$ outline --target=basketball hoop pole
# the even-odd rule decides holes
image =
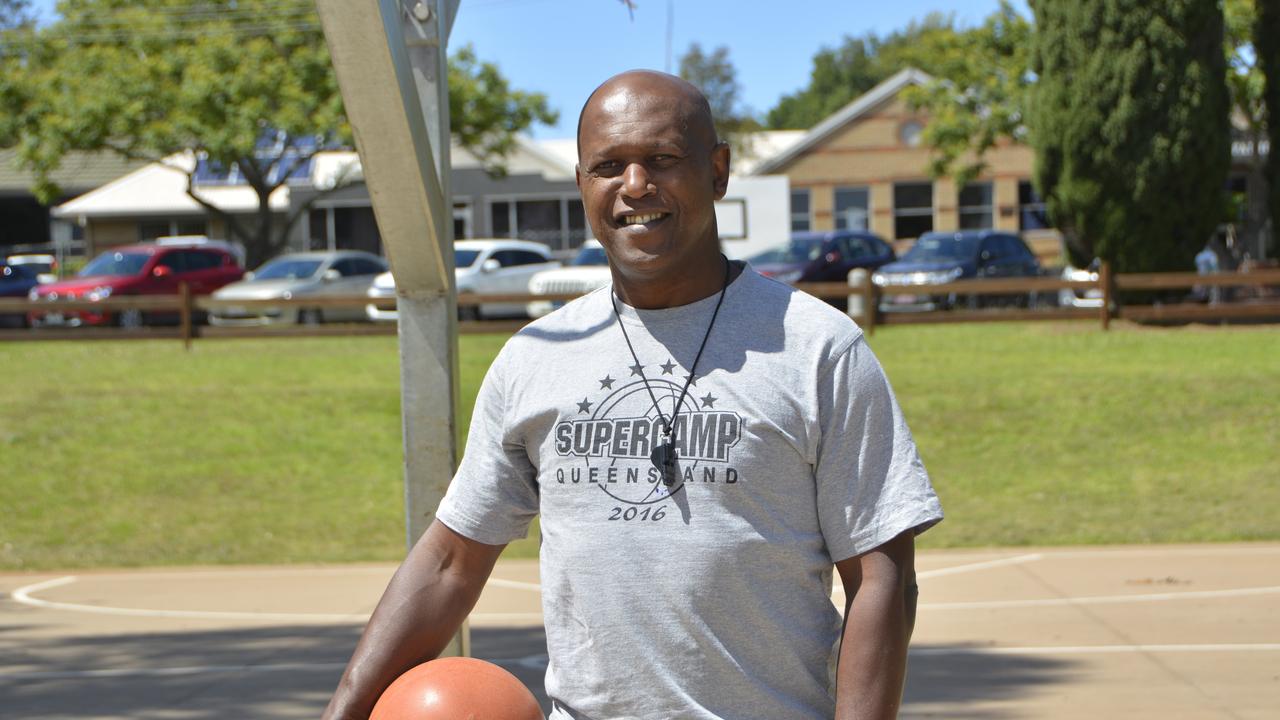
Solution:
[[[447,41],[461,0],[317,0],[317,5],[384,246],[396,281],[400,348],[407,543],[411,547],[429,526],[455,470],[458,360],[449,159],[450,137],[447,78]],[[469,655],[469,631],[465,624],[443,655]]]

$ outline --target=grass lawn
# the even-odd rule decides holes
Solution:
[[[199,341],[189,354],[175,341],[0,343],[7,387],[0,405],[0,569],[23,569],[164,564],[326,562],[397,559],[403,552],[397,346],[394,337]],[[870,342],[890,375],[948,513],[948,520],[920,540],[929,547],[1280,539],[1280,330],[1274,327],[1146,329],[1122,325],[1108,334],[1083,323],[970,325],[880,328]],[[468,335],[461,340],[463,428],[481,376],[505,337]],[[533,541],[513,544],[511,554],[536,555]]]

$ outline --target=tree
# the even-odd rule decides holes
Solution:
[[[1227,78],[1232,104],[1232,114],[1243,126],[1238,128],[1249,148],[1250,155],[1247,162],[1251,185],[1261,188],[1265,197],[1268,185],[1264,157],[1262,150],[1267,131],[1267,120],[1264,100],[1265,80],[1254,43],[1254,35],[1258,17],[1254,0],[1224,0],[1225,49],[1228,65]],[[1242,209],[1247,213],[1248,227],[1261,229],[1265,221],[1265,203],[1249,202],[1244,208],[1234,207],[1228,220],[1237,220]],[[1232,198],[1233,205],[1245,198]]]
[[[1000,8],[976,28],[961,32],[946,64],[946,73],[924,86],[906,89],[903,96],[913,108],[924,112],[929,119],[922,136],[923,142],[933,150],[930,171],[933,176],[952,176],[961,187],[985,170],[985,153],[1004,140],[1022,141],[1026,140],[1025,101],[1033,81],[1028,50],[1032,40],[1033,26],[1029,20],[1019,14],[1007,0],[1001,0]]]
[[[244,242],[251,266],[282,252],[291,228],[321,194],[292,209],[282,223],[277,221],[268,200],[319,151],[350,143],[351,133],[314,6],[307,0],[66,0],[59,6],[64,19],[40,31],[26,49],[28,60],[8,95],[21,101],[11,133],[17,136],[21,161],[38,175],[37,195],[48,203],[58,192],[47,178],[70,150],[108,150],[133,159],[163,162],[187,152],[193,157],[179,166],[187,175],[187,195],[225,223],[230,239]],[[511,91],[493,65],[480,62],[466,47],[450,66],[450,79],[459,94],[450,101],[460,138],[496,171],[513,142],[511,135],[536,120],[555,121],[544,96]],[[204,198],[195,168],[235,169],[259,199],[251,218],[229,214]]]
[[[1257,14],[1253,29],[1253,44],[1257,57],[1257,64],[1265,78],[1262,90],[1264,113],[1268,124],[1269,156],[1266,172],[1268,178],[1269,194],[1268,203],[1272,227],[1271,252],[1280,251],[1280,37],[1275,29],[1280,27],[1280,0],[1256,0]]]
[[[0,0],[0,148],[12,146],[14,140],[12,108],[17,107],[22,95],[13,78],[20,72],[24,62],[23,50],[29,43],[30,34],[35,22],[30,14],[28,0]]]
[[[738,100],[742,89],[736,78],[736,70],[728,56],[728,48],[724,46],[719,47],[709,54],[704,53],[698,43],[693,43],[679,61],[679,76],[698,87],[708,99],[718,136],[732,145],[736,156],[745,151],[744,135],[759,129],[760,124]]]
[[[773,129],[808,129],[900,70],[910,66],[941,77],[950,77],[954,66],[963,61],[962,49],[965,43],[951,16],[933,12],[922,20],[882,38],[873,33],[860,37],[846,36],[838,49],[824,48],[815,55],[809,85],[802,90],[784,97],[767,113],[766,124]]]
[[[1121,272],[1185,270],[1212,233],[1224,210],[1223,188],[1230,161],[1228,102],[1222,6],[1198,0],[1170,0],[1158,9],[1143,0],[1031,0],[1036,26],[1032,48],[1033,68],[1039,77],[1031,96],[1028,126],[1037,157],[1035,179],[1053,220],[1064,233],[1076,263],[1100,256]]]

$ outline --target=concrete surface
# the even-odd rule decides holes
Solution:
[[[903,718],[1280,718],[1280,544],[1231,545],[920,552],[921,605],[911,656]],[[317,718],[393,568],[385,564],[331,567],[261,567],[0,574],[0,718],[265,718]],[[545,657],[536,562],[501,561],[472,616],[473,652],[516,673],[541,698]]]

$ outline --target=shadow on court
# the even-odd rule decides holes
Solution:
[[[90,636],[64,640],[28,640],[19,645],[2,639],[11,628],[0,627],[0,652],[9,668],[26,666],[39,669],[0,676],[0,716],[7,718],[181,718],[193,720],[237,718],[279,719],[319,717],[358,638],[360,629],[353,626],[288,626],[269,628]],[[549,706],[542,691],[546,640],[538,628],[498,629],[486,628],[472,630],[473,656],[499,662],[532,688],[546,710]]]
[[[358,626],[288,626],[265,628],[92,636],[63,640],[30,640],[19,647],[2,641],[8,665],[38,669],[0,677],[0,706],[5,717],[40,719],[89,717],[102,718],[182,718],[190,720],[316,718],[324,707],[359,636]],[[962,648],[923,647],[928,650],[946,649],[946,655],[913,657],[904,713],[908,718],[937,705],[947,717],[993,717],[988,702],[1017,697],[1044,685],[1060,681],[1071,664],[1048,659],[965,654]],[[472,630],[473,656],[500,663],[534,691],[545,711],[550,709],[543,689],[546,645],[542,628],[476,628]],[[981,703],[985,709],[965,712],[966,703]],[[0,627],[0,639],[11,628]]]

